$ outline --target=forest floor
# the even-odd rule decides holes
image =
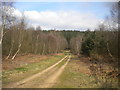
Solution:
[[[79,57],[68,52],[63,52],[65,53],[62,53],[54,55],[43,56],[35,55],[23,56],[16,58],[17,59],[11,62],[13,64],[17,63],[17,65],[11,65],[9,61],[5,63],[5,60],[3,63],[3,79],[2,77],[3,84],[3,88],[92,88],[111,87],[117,87],[117,79],[112,80],[112,82],[111,84],[111,80],[101,79],[101,77],[96,77],[95,75],[91,74],[90,63],[90,58],[86,57],[82,57],[78,58]],[[8,67],[7,65],[8,63]],[[12,66],[9,66],[10,65]],[[10,67],[12,68],[9,68]]]

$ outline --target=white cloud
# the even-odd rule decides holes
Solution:
[[[19,10],[15,9],[14,8],[14,13],[13,14],[17,17],[19,18],[22,17],[22,14]]]
[[[98,23],[102,21],[102,19],[98,19],[94,14],[88,13],[82,13],[75,11],[40,11],[42,12],[34,11],[24,11],[24,14],[27,20],[28,24],[34,26],[38,26],[40,25],[42,29],[54,29],[52,28],[59,29],[76,29],[81,30],[89,28],[92,29],[97,28],[95,27],[99,24]],[[19,10],[15,10],[15,14],[17,17],[21,17],[22,14],[21,13]]]

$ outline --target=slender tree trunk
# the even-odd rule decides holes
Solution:
[[[11,48],[7,57],[6,58],[6,59],[10,59],[9,58],[12,52],[13,48],[14,40],[12,42]]]
[[[50,54],[50,43],[48,43],[48,54]]]
[[[107,50],[109,55],[113,60],[113,57],[110,51],[109,46],[109,42],[107,42]]]
[[[56,49],[56,53],[58,53],[58,46]]]
[[[44,43],[42,55],[44,55],[45,49],[45,43]]]
[[[38,46],[38,41],[39,35],[37,35],[37,38],[35,48],[35,54],[37,54]]]
[[[2,44],[3,38],[8,31],[7,31],[3,33],[4,28],[2,26],[0,36],[0,46]]]
[[[13,55],[12,59],[15,59],[16,56],[20,50],[22,43],[22,30],[20,30],[20,36],[18,49],[14,55]]]
[[[76,41],[76,43],[77,47],[76,45],[77,50],[77,54],[79,57],[79,41]]]
[[[0,39],[0,45],[2,45],[3,33],[3,27],[1,28]]]
[[[6,17],[7,16],[3,16],[3,20],[2,18],[3,21],[1,29],[1,31],[0,35],[1,33],[0,38],[0,45],[2,45],[3,35],[3,31],[5,27],[5,25],[6,19],[5,21]]]
[[[56,49],[56,53],[60,52],[59,51],[59,47],[60,47],[57,41]]]
[[[15,59],[16,56],[20,50],[21,46],[21,43],[20,43],[17,51],[12,58],[13,59]]]

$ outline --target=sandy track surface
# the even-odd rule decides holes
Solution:
[[[69,61],[70,61],[71,56],[69,56],[69,57],[65,64],[63,65],[58,69],[50,76],[42,83],[43,84],[38,87],[40,88],[50,88],[56,84],[59,77],[61,75]]]

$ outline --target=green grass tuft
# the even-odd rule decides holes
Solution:
[[[15,70],[20,71],[24,71],[22,72],[29,70],[27,68],[23,67],[18,67],[20,68],[15,68]]]

